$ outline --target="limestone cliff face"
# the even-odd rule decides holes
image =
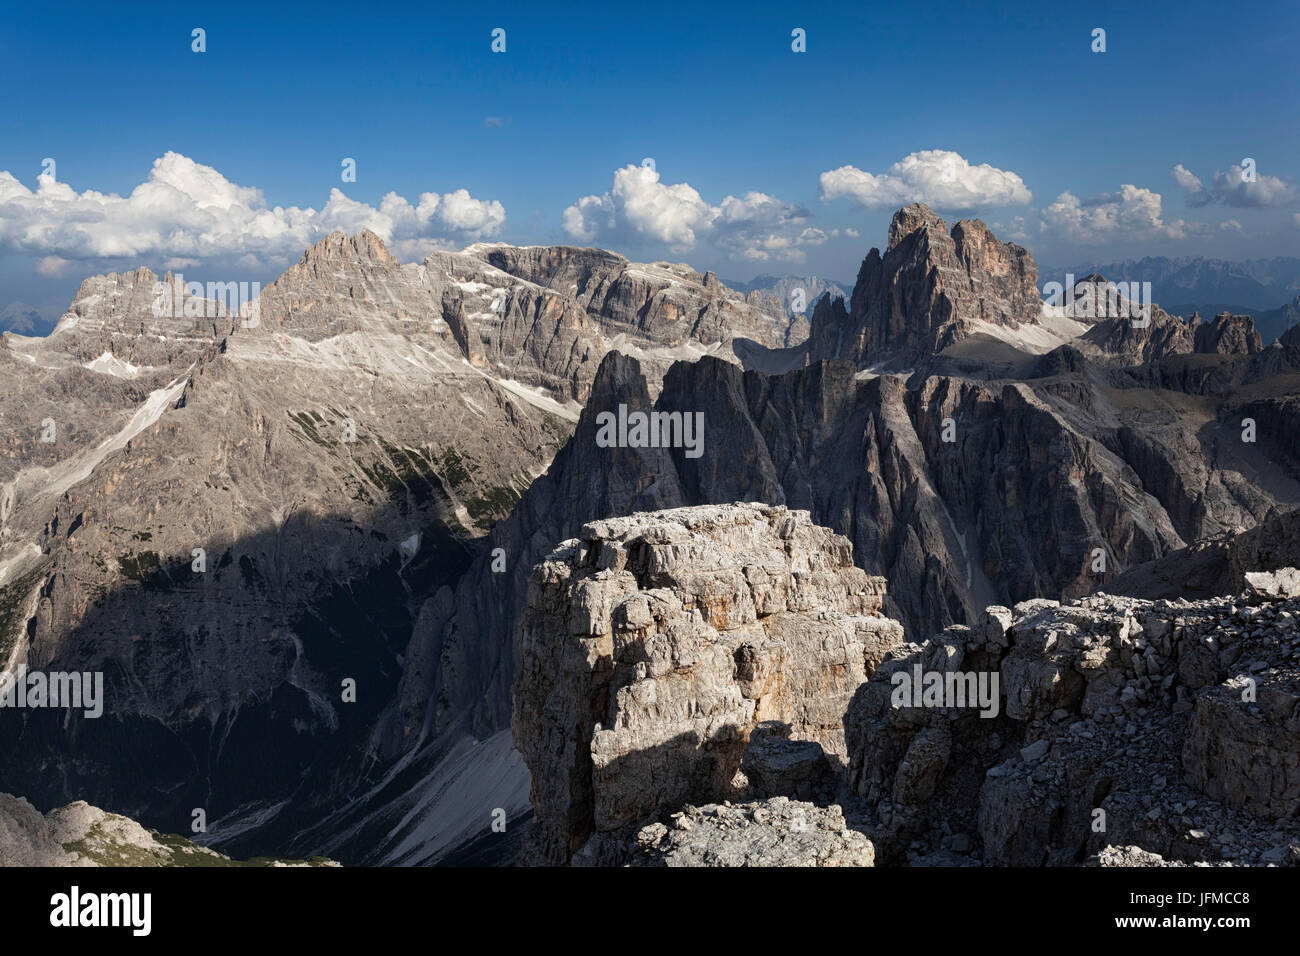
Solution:
[[[1255,327],[1253,319],[1248,315],[1236,315],[1226,311],[1215,316],[1213,320],[1197,327],[1195,331],[1196,351],[1200,353],[1235,354],[1247,354],[1260,352],[1263,348],[1261,335]]]
[[[420,268],[400,266],[373,235],[328,237],[263,293],[258,323],[238,326],[182,367],[161,367],[128,379],[117,366],[66,372],[134,387],[134,407],[120,411],[114,441],[100,446],[61,429],[52,468],[18,458],[13,497],[3,496],[5,559],[3,659],[36,668],[106,672],[106,714],[96,722],[39,711],[0,722],[0,779],[43,806],[87,796],[171,830],[182,828],[194,807],[204,807],[215,828],[239,808],[300,793],[329,794],[370,745],[375,723],[398,689],[406,646],[424,598],[457,579],[487,528],[506,513],[563,442],[575,413],[563,397],[576,380],[571,367],[538,359],[526,347],[481,369],[468,364]],[[63,348],[63,337],[128,324],[145,308],[145,278],[86,285],[81,319],[50,338],[36,366]],[[93,394],[71,397],[54,416],[58,424],[102,417],[79,404]],[[438,281],[474,297],[487,292],[470,281],[488,267],[469,258],[470,276]],[[122,774],[120,767],[148,762],[152,775]],[[132,356],[141,362],[150,339],[142,332]],[[163,318],[155,327],[168,344],[175,333]],[[574,322],[586,323],[585,312],[569,303]],[[356,686],[355,700],[344,700],[348,680]],[[537,301],[562,298],[539,288]]]
[[[42,339],[5,334],[0,337],[0,378],[4,385],[0,408],[5,437],[0,442],[0,482],[13,482],[19,511],[24,500],[79,476],[97,459],[96,449],[132,423],[146,397],[174,382],[231,332],[235,320],[212,302],[188,297],[171,275],[161,278],[144,268],[135,271],[87,278],[53,332]],[[173,296],[164,315],[156,314],[157,288],[161,282]],[[13,528],[13,534],[25,537],[30,528]],[[0,563],[10,556],[3,553],[5,542],[0,541]]]
[[[725,505],[655,512],[591,523],[535,567],[519,635],[521,663],[514,689],[513,733],[532,773],[535,820],[529,861],[564,864],[595,834],[616,831],[692,803],[721,801],[739,793],[736,777],[754,728],[773,721],[786,727],[791,738],[816,742],[833,755],[844,755],[841,716],[855,689],[902,636],[900,625],[879,615],[884,583],[853,566],[849,541],[811,523],[807,514],[759,505]]]
[[[1259,386],[1245,391],[1249,407],[1233,394],[1180,401],[1149,401],[1148,390],[1126,380],[1118,388],[1086,360],[1024,381],[981,381],[940,374],[913,379],[859,374],[846,362],[825,361],[775,377],[708,358],[671,369],[655,401],[638,362],[615,353],[607,357],[571,441],[491,537],[507,556],[500,572],[483,556],[448,598],[447,613],[430,614],[411,646],[426,648],[442,662],[410,697],[409,714],[419,714],[431,694],[438,727],[470,714],[477,734],[504,726],[500,702],[514,675],[507,639],[524,611],[527,570],[544,557],[552,542],[575,536],[585,522],[641,510],[744,500],[802,509],[851,540],[858,565],[891,581],[890,611],[916,639],[956,624],[974,624],[988,604],[1013,604],[1034,596],[1079,596],[1106,585],[1116,574],[1212,534],[1245,528],[1300,500],[1299,470],[1278,445],[1292,435],[1289,399],[1269,399]],[[704,414],[705,437],[702,457],[686,458],[682,449],[598,447],[594,415],[618,407]],[[1241,442],[1240,418],[1249,413],[1259,419],[1260,443]],[[1267,484],[1248,476],[1270,474]]]
[[[1108,316],[1097,322],[1082,338],[1080,343],[1090,354],[1097,355],[1110,362],[1131,366],[1138,366],[1158,361],[1167,357],[1195,351],[1195,334],[1193,326],[1178,317],[1167,313],[1153,304],[1144,325],[1140,319],[1136,324],[1131,315]]]
[[[414,739],[427,720],[432,733],[466,730],[481,739],[510,725],[510,692],[516,670],[514,636],[526,607],[529,576],[534,565],[546,558],[557,542],[573,538],[586,522],[614,515],[686,505],[675,482],[658,480],[671,473],[668,448],[601,448],[596,441],[595,411],[626,404],[630,410],[650,410],[649,387],[637,361],[616,352],[608,354],[594,383],[588,408],[575,427],[575,437],[559,452],[546,472],[535,480],[508,516],[496,524],[488,537],[488,550],[480,554],[455,585],[427,598],[408,648],[408,657],[422,663],[403,676],[398,719],[407,738]]]
[[[774,320],[710,278],[671,271],[642,282],[630,264],[600,306],[504,271],[471,253],[437,253],[418,265],[399,263],[373,233],[328,235],[261,293],[255,312],[240,319],[163,281],[177,297],[158,315],[156,277],[148,270],[88,279],[61,325],[47,340],[7,336],[0,345],[5,441],[0,446],[0,665],[107,671],[107,715],[57,730],[58,714],[38,713],[0,722],[0,782],[45,806],[86,796],[167,828],[180,828],[197,805],[216,823],[250,807],[278,806],[291,794],[328,803],[372,753],[391,758],[423,734],[432,687],[451,687],[458,712],[439,711],[437,729],[483,725],[481,705],[504,727],[509,715],[509,664],[491,696],[491,667],[455,668],[462,643],[410,643],[412,632],[441,631],[455,605],[451,589],[488,533],[546,468],[573,428],[602,356],[617,343],[644,356],[647,369],[665,370],[679,353],[724,352],[723,326]],[[148,760],[154,776],[121,774],[120,767]],[[342,684],[357,683],[356,704],[343,701]],[[278,834],[296,830],[286,810]],[[481,653],[509,658],[507,645]],[[58,439],[43,440],[47,418]]]
[[[434,340],[434,363],[444,356],[465,362],[482,373],[522,383],[560,400],[582,400],[603,349],[601,334],[574,299],[504,273],[472,255],[436,252],[419,265],[400,265],[373,233],[364,231],[351,238],[335,233],[308,249],[302,259],[262,292],[260,325],[251,332],[256,337],[283,333],[313,343],[336,337],[359,342],[372,342],[394,337]]]
[[[883,255],[874,248],[862,263],[848,310],[840,315],[824,310],[821,322],[814,316],[810,353],[811,359],[844,358],[860,368],[893,361],[904,367],[938,352],[972,334],[981,322],[1013,328],[1036,324],[1042,303],[1037,291],[1037,267],[1027,250],[1015,244],[999,242],[980,220],[958,222],[949,230],[943,220],[924,204],[914,203],[896,213],[890,226],[888,247]]]
[[[744,337],[773,348],[799,345],[806,334],[806,323],[785,313],[779,301],[765,298],[749,299],[723,285],[712,272],[702,274],[685,265],[662,262],[650,264],[633,263],[618,254],[596,249],[561,246],[527,247],[481,244],[467,250],[502,271],[571,297],[611,336],[622,334],[677,347],[693,342],[702,345]]]
[[[133,272],[86,278],[54,333],[44,341],[47,354],[57,352],[89,363],[107,353],[121,361],[146,370],[183,367],[194,361],[212,343],[229,334],[237,320],[222,303],[191,295],[186,284],[170,274],[160,278],[144,267]]]
[[[536,389],[561,401],[585,401],[599,361],[612,347],[635,353],[661,374],[676,358],[709,351],[731,358],[733,341],[743,337],[774,348],[785,345],[790,322],[776,302],[754,305],[720,283],[712,273],[702,275],[684,265],[632,263],[618,255],[594,249],[476,244],[459,253],[435,252],[418,265],[398,264],[375,234],[364,231],[350,238],[338,232],[320,241],[261,294],[261,322],[253,334],[286,333],[313,343],[336,336],[367,340],[385,335],[429,336],[477,370]]]

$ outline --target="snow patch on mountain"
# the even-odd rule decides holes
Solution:
[[[1047,315],[1052,308],[1044,305],[1044,312],[1038,325],[1023,323],[1014,328],[981,320],[972,323],[972,331],[985,334],[1024,352],[1032,354],[1045,354],[1084,334],[1090,328],[1086,324],[1067,318],[1063,315]]]
[[[119,359],[110,352],[106,351],[90,362],[83,363],[83,367],[99,373],[121,378],[133,379],[139,376],[141,369],[129,362]]]
[[[498,385],[537,408],[555,415],[571,422],[577,422],[580,416],[581,406],[575,400],[562,404],[547,396],[542,388],[531,388],[521,383],[508,379],[492,378]]]

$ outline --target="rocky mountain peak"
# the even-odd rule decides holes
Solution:
[[[129,296],[136,290],[142,288],[148,294],[159,277],[145,266],[131,271],[92,276],[83,280],[69,310],[76,313],[78,304],[106,295]]]
[[[466,248],[464,253],[479,258],[502,271],[550,288],[567,289],[572,286],[580,291],[594,275],[605,272],[617,272],[629,266],[628,260],[619,254],[598,249],[569,246],[518,246],[478,243]]]
[[[826,295],[817,301],[812,314],[812,323],[814,327],[820,326],[839,327],[849,318],[844,298],[839,296]]]
[[[1213,320],[1197,325],[1195,329],[1195,351],[1199,353],[1238,354],[1247,354],[1259,352],[1263,349],[1262,338],[1251,316],[1235,314],[1225,311],[1216,315]]]
[[[1069,290],[1064,302],[1065,314],[1070,318],[1086,324],[1092,324],[1115,318],[1130,318],[1139,315],[1141,304],[1133,302],[1125,293],[1128,287],[1114,284],[1099,272],[1093,272],[1086,276],[1076,279],[1073,288]]]
[[[371,263],[379,263],[396,267],[400,264],[389,252],[382,239],[370,229],[364,229],[350,237],[340,230],[333,231],[304,252],[299,261],[300,266],[319,261],[329,261],[348,260]]]
[[[942,219],[923,203],[913,203],[897,211],[890,225],[888,248],[883,256],[873,248],[861,266],[846,321],[838,325],[826,325],[812,330],[810,358],[847,358],[864,367],[887,364],[897,367],[912,367],[975,333],[994,327],[1011,328],[1037,324],[1042,305],[1037,289],[1037,265],[1024,247],[999,241],[982,221],[958,221],[950,232]]]
[[[945,222],[929,206],[919,202],[914,202],[898,210],[892,218],[889,230],[887,251],[891,251],[910,235],[918,230],[935,231],[947,237],[948,231]]]
[[[674,349],[688,342],[729,344],[736,338],[745,338],[776,348],[800,344],[806,336],[806,320],[785,314],[780,304],[764,300],[753,302],[723,284],[712,271],[702,275],[684,263],[634,263],[620,255],[599,249],[564,246],[518,246],[476,244],[465,251],[507,274],[574,298],[607,334],[645,336]]]

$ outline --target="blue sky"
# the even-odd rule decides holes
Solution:
[[[947,218],[980,217],[1051,264],[1155,255],[1300,256],[1298,5],[1204,3],[991,5],[939,2],[929,4],[580,5],[558,12],[527,5],[261,4],[95,6],[11,3],[0,27],[0,81],[6,91],[0,165],[31,197],[0,181],[0,298],[61,310],[84,275],[139,265],[180,265],[192,277],[271,279],[302,250],[296,247],[331,225],[387,224],[403,259],[477,240],[597,244],[643,259],[672,258],[740,280],[762,273],[815,273],[851,282],[868,247],[883,244],[889,217],[907,198],[929,199]],[[100,212],[98,193],[129,197],[168,153],[158,192]],[[45,157],[55,158],[58,188],[37,186]],[[1258,180],[1243,186],[1237,166],[1253,157]],[[384,217],[381,206],[390,191],[410,204]],[[791,52],[791,29],[806,30],[807,53]],[[491,30],[506,29],[506,53],[491,53]],[[206,53],[190,50],[194,27],[206,29]],[[344,157],[356,159],[356,182],[339,179]],[[1106,53],[1091,51],[1093,28],[1106,29]],[[93,235],[71,223],[103,216]],[[265,235],[251,243],[244,235],[254,220]],[[212,184],[214,174],[257,195]]]

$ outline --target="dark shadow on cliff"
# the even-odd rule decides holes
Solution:
[[[133,817],[146,826],[191,836],[192,810],[202,808],[209,824],[243,811],[254,824],[259,811],[268,822],[222,841],[222,848],[237,855],[271,853],[382,770],[369,745],[376,721],[395,694],[413,624],[423,599],[464,572],[477,545],[458,539],[429,511],[417,507],[375,523],[391,529],[397,523],[421,535],[415,551],[363,522],[308,516],[308,527],[282,528],[231,541],[206,541],[207,569],[194,573],[189,558],[142,551],[125,562],[121,586],[99,596],[77,626],[61,637],[57,656],[39,660],[39,643],[29,655],[29,669],[48,671],[104,671],[104,716],[90,720],[77,711],[0,709],[0,791],[23,796],[44,811],[78,799]],[[286,534],[300,533],[315,553],[356,550],[360,537],[377,560],[346,579],[330,576],[321,561],[287,565],[278,558]],[[120,621],[142,618],[165,622],[160,629],[122,636]],[[257,671],[241,674],[241,650],[256,659]],[[345,678],[355,681],[355,702],[343,702]],[[57,574],[45,587],[60,586]]]
[[[506,572],[494,573],[487,555],[478,558],[456,590],[447,622],[429,637],[466,680],[436,688],[436,726],[469,715],[469,730],[480,738],[509,725],[510,690],[516,666],[515,631],[526,603],[529,572],[560,542],[578,536],[583,523],[638,511],[752,500],[810,511],[814,521],[850,538],[856,565],[889,581],[885,613],[903,623],[910,640],[921,640],[994,604],[1008,605],[1033,597],[1059,598],[1068,586],[1084,594],[1096,580],[1085,575],[1100,534],[1121,566],[1160,556],[1162,540],[1130,511],[1129,489],[1098,464],[1104,455],[1013,384],[988,385],[943,379],[923,393],[924,382],[909,388],[895,377],[860,377],[849,361],[825,360],[777,376],[749,371],[713,357],[673,365],[653,402],[637,360],[613,351],[602,362],[580,421],[546,473],[533,483],[510,515],[493,529],[491,545],[506,554]],[[595,415],[621,406],[634,410],[705,415],[703,455],[688,458],[683,448],[599,447]],[[1066,362],[1066,376],[1051,386],[1066,397],[1088,390],[1080,367]],[[942,417],[951,406],[960,422],[960,441],[942,441]]]

